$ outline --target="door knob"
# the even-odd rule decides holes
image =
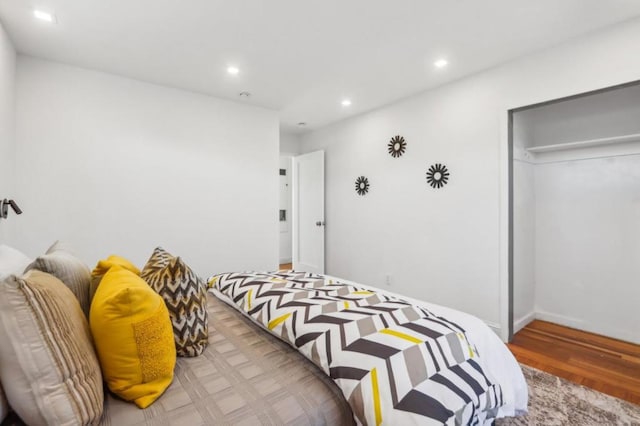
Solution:
[[[318,221],[314,224],[316,224],[316,226],[321,227],[319,226],[324,226],[325,224],[325,222],[323,221]]]

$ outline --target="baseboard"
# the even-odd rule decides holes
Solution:
[[[550,322],[556,324],[604,336],[629,342],[636,344],[640,344],[640,335],[637,333],[624,330],[607,328],[596,323],[551,313],[538,311],[536,314],[536,319]]]
[[[537,311],[535,314],[535,319],[550,322],[572,328],[580,329],[584,329],[585,322],[582,320],[557,314],[541,311]]]
[[[536,319],[539,319],[536,313],[537,312],[532,311],[523,317],[519,319],[514,321],[514,326],[513,333],[515,334],[531,322]]]

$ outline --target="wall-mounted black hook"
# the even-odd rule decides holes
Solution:
[[[0,218],[2,218],[6,219],[8,215],[8,211],[9,205],[15,213],[19,215],[22,214],[22,211],[14,200],[3,199],[5,200],[0,200]]]
[[[22,211],[14,200],[9,200],[9,203],[16,214],[18,215],[22,214]]]

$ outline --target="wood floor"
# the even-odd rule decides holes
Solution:
[[[640,346],[542,321],[535,320],[515,335],[513,341],[507,345],[519,362],[627,401],[640,405]]]
[[[291,269],[293,269],[292,264],[293,263],[289,263],[285,264],[280,264],[279,267],[280,270]]]

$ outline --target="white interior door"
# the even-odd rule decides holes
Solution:
[[[293,269],[302,271],[323,274],[324,270],[325,221],[324,216],[324,151],[318,151],[295,157],[293,163]]]

